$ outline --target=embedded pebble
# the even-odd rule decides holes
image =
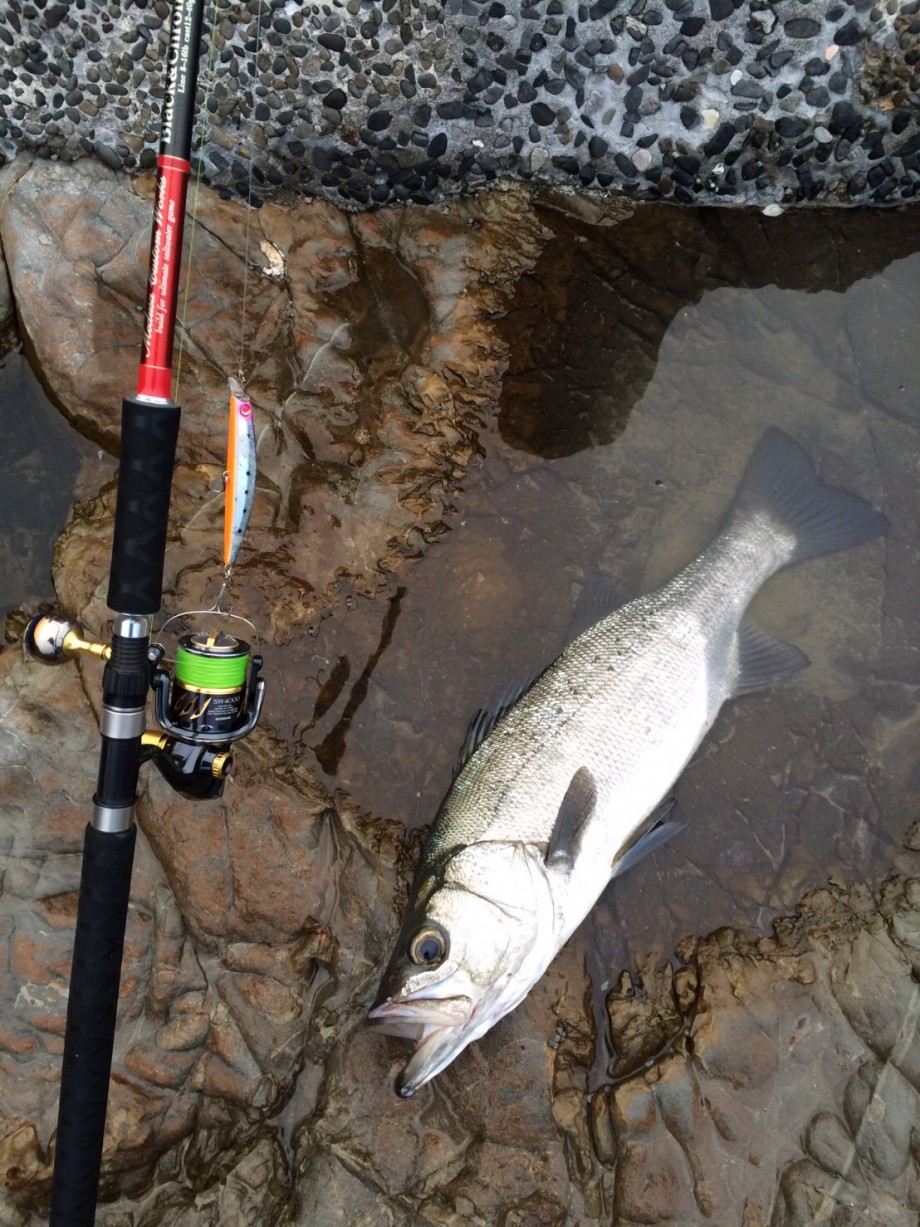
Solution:
[[[203,180],[227,195],[316,195],[355,210],[395,201],[431,202],[511,176],[587,191],[690,203],[856,203],[899,204],[917,197],[920,183],[920,0],[870,6],[863,0],[839,0],[834,5],[763,0],[633,0],[544,0],[514,7],[496,0],[446,0],[405,6],[390,0],[335,0],[303,6],[282,0],[257,5],[218,0],[206,19],[199,98],[205,119],[198,156]],[[170,6],[115,0],[46,5],[11,2],[0,7],[0,164],[25,151],[64,161],[91,155],[113,169],[140,170],[154,165],[162,121]],[[848,144],[846,156],[831,148],[840,137]],[[692,172],[679,159],[696,159]]]
[[[652,155],[648,149],[638,149],[632,158],[633,163],[637,170],[644,171],[648,169],[652,162]]]

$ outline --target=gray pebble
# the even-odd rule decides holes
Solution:
[[[651,199],[716,199],[729,179],[755,204],[762,190],[789,203],[826,197],[892,203],[918,195],[920,139],[920,75],[909,58],[917,38],[903,27],[918,16],[916,0],[885,4],[762,4],[760,0],[549,0],[516,8],[504,0],[454,0],[407,9],[395,0],[348,0],[301,9],[255,0],[241,9],[222,2],[214,38],[214,81],[208,99],[210,145],[230,149],[241,166],[256,148],[258,171],[266,185],[366,204],[396,195],[434,189],[436,198],[488,176],[526,172],[581,189],[637,188],[634,149],[650,151],[641,189]],[[110,164],[148,166],[158,140],[170,5],[85,0],[84,7],[11,3],[0,7],[0,90],[8,89],[10,102],[0,104],[2,149],[23,148],[71,158],[89,152]],[[727,169],[723,182],[669,165],[662,141],[680,141],[687,157],[737,156],[751,137],[751,123],[762,124],[771,139]],[[395,170],[383,161],[393,150],[422,149],[443,135],[443,173],[428,185],[411,167]],[[877,81],[884,107],[871,105],[865,58],[872,38],[888,57]],[[313,162],[318,132],[338,151],[334,184]],[[205,158],[214,186],[235,186],[231,168]],[[368,147],[356,157],[351,134],[367,133]],[[728,99],[709,102],[709,84],[715,82]],[[420,118],[419,98],[431,102],[427,118]],[[288,150],[292,138],[305,146],[300,156]],[[881,139],[889,129],[899,135],[895,145]],[[435,117],[440,130],[425,135]]]

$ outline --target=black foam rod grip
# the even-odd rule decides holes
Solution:
[[[107,601],[113,611],[135,615],[155,614],[160,607],[171,486],[181,409],[172,402],[150,403],[134,398],[123,400],[121,462],[119,472],[112,560]]]
[[[89,825],[86,831],[67,1015],[52,1188],[50,1227],[93,1227],[101,1161],[136,829],[115,833],[101,832]]]

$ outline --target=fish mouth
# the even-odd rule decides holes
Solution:
[[[473,1011],[472,999],[463,995],[446,998],[422,997],[405,997],[389,998],[371,1010],[368,1016],[377,1026],[377,1030],[410,1038],[421,1039],[430,1027],[458,1026],[470,1021]]]
[[[368,1018],[377,1031],[410,1039],[416,1044],[415,1050],[396,1082],[396,1092],[406,1099],[412,1097],[418,1089],[443,1069],[466,1044],[469,1027],[475,1012],[472,1000],[464,995],[447,998],[390,998],[370,1011]]]

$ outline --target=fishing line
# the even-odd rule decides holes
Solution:
[[[254,175],[254,154],[255,100],[253,95],[250,118],[249,155],[246,223],[244,243],[244,264],[241,315],[241,328],[238,373],[239,383],[244,386],[244,361],[246,326],[248,301],[249,264],[251,225],[253,209],[252,202]],[[261,43],[262,23],[262,6],[259,2],[257,6],[255,45],[257,57]],[[255,68],[259,67],[256,59]],[[253,80],[256,74],[252,72]]]
[[[255,489],[255,459],[256,443],[252,418],[252,406],[244,391],[244,368],[248,307],[254,167],[254,97],[253,93],[250,118],[248,194],[243,256],[243,277],[238,368],[238,378],[228,377],[229,407],[227,462],[223,477],[225,507],[222,581],[214,604],[208,612],[229,617],[220,607],[231,581],[233,569],[250,516]],[[214,33],[217,28],[219,0],[214,0],[211,25],[211,33],[197,143],[199,154],[192,196],[192,215],[188,246],[188,267],[192,266],[198,207],[204,168],[200,152],[206,140],[217,45]],[[181,325],[175,379],[175,396],[179,394],[186,336],[191,280],[189,275],[185,283],[180,320]],[[257,2],[254,60],[249,69],[253,88],[258,75],[258,57],[262,33],[262,5]]]
[[[187,332],[187,317],[190,292],[192,263],[201,183],[203,175],[203,162],[201,151],[205,143],[209,118],[209,103],[214,76],[214,66],[216,51],[214,32],[217,28],[219,0],[214,0],[209,31],[209,51],[205,74],[203,104],[200,110],[197,137],[197,165],[194,179],[191,224],[189,228],[188,250],[186,259],[187,269],[182,300],[182,308],[179,320],[178,354],[176,359],[173,396],[178,404],[181,379],[181,372]]]
[[[243,280],[240,325],[240,338],[237,379],[228,378],[230,397],[229,412],[227,466],[225,474],[225,495],[223,579],[213,607],[219,613],[221,602],[230,585],[234,566],[250,517],[255,491],[256,465],[256,442],[251,403],[245,393],[245,374],[244,365],[247,329],[254,169],[255,87],[262,36],[262,5],[259,1],[256,5],[256,22],[255,47],[250,73],[253,92],[251,103],[248,160],[249,166],[243,258]]]

